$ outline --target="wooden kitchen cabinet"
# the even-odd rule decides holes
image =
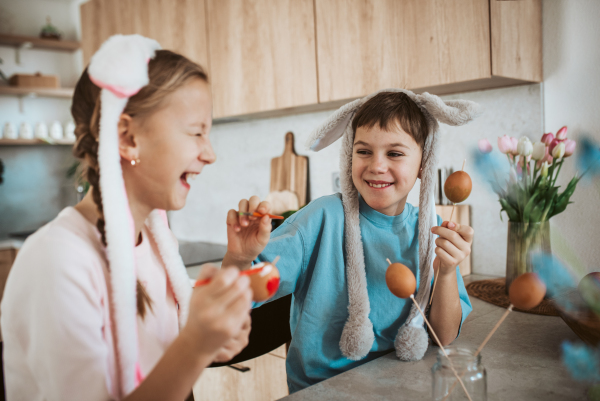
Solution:
[[[85,66],[89,63],[90,58],[107,38],[115,34],[138,34],[155,39],[161,44],[162,48],[172,50],[181,54],[198,63],[208,71],[208,49],[205,8],[204,0],[91,0],[80,5],[83,56]]]
[[[318,103],[317,88],[313,0],[206,0],[213,100],[215,118],[268,111]]]
[[[321,103],[359,97],[387,87],[401,87],[440,94],[513,85],[520,83],[541,81],[541,0],[505,1],[483,0],[315,0],[319,96]]]
[[[2,298],[4,289],[8,275],[18,252],[18,250],[13,248],[5,249],[0,250],[0,301]]]
[[[285,364],[285,345],[272,352],[242,363],[236,366],[250,367],[249,371],[241,372],[230,367],[208,368],[204,370],[200,378],[194,386],[194,397],[196,401],[269,401],[278,399],[288,395],[288,391]]]

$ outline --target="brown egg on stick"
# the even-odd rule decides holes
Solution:
[[[388,259],[386,259],[389,265],[386,271],[386,283],[391,292],[396,296],[400,298],[410,298],[421,315],[442,352],[450,362],[450,367],[457,380],[461,385],[469,401],[473,401],[472,400],[462,380],[458,375],[449,357],[439,339],[419,305],[415,299],[414,294],[416,290],[416,277],[408,267],[400,263],[393,263]]]
[[[524,273],[516,278],[512,283],[509,289],[509,297],[511,304],[520,309],[525,310],[531,309],[539,305],[542,301],[546,293],[546,287],[545,285],[536,273]]]
[[[273,296],[279,288],[280,280],[280,275],[278,270],[274,264],[263,262],[253,266],[252,271],[256,271],[255,273],[247,275],[250,279],[250,286],[253,291],[253,298],[254,302],[262,302],[267,300]]]
[[[416,280],[415,276],[409,268],[401,263],[390,263],[386,271],[385,280],[386,278],[386,283],[390,291],[396,296],[400,298],[408,298],[413,295],[416,289]]]
[[[536,273],[524,273],[515,279],[512,283],[509,289],[509,298],[511,303],[505,312],[475,352],[474,357],[477,357],[495,332],[500,326],[514,307],[524,310],[529,310],[539,305],[542,301],[546,293],[546,286]],[[448,392],[444,400],[449,397],[456,385],[456,382]],[[460,377],[464,375],[464,371]]]
[[[472,182],[470,177],[464,170],[466,159],[463,162],[461,171],[454,172],[447,178],[444,187],[444,193],[449,200],[453,203],[453,207],[451,213],[448,224],[452,221],[452,219],[456,203],[460,203],[467,199],[471,192],[472,188]],[[436,275],[434,270],[434,281],[429,304],[432,303],[438,276]],[[443,225],[443,227],[447,227],[447,225]]]
[[[447,198],[453,203],[460,203],[466,200],[470,194],[472,189],[472,182],[470,176],[465,172],[461,170],[453,173],[446,179],[444,186],[444,192]]]

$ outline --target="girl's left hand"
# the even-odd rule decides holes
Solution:
[[[243,350],[248,344],[249,335],[251,328],[251,319],[249,314],[240,331],[237,335],[226,342],[221,348],[215,357],[214,362],[219,363],[223,363],[231,360]]]
[[[469,226],[451,222],[444,221],[441,226],[432,227],[432,233],[440,236],[435,240],[436,246],[435,250],[436,256],[433,265],[435,270],[443,275],[450,274],[456,274],[456,266],[469,256],[471,252],[471,245],[473,240],[474,230]]]

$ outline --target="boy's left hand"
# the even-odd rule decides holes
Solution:
[[[431,229],[432,233],[440,236],[435,240],[436,246],[435,250],[436,256],[433,264],[434,268],[440,272],[437,274],[456,274],[456,266],[464,260],[471,252],[471,246],[473,239],[474,230],[469,226],[451,222],[444,221],[441,226],[436,226]]]

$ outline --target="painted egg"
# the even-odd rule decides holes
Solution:
[[[257,273],[251,274],[249,275],[250,281],[250,286],[253,291],[253,300],[256,302],[262,302],[267,300],[272,297],[279,288],[280,280],[280,275],[278,270],[272,263],[260,263],[253,266],[253,270],[257,270]]]
[[[515,279],[512,283],[509,289],[509,298],[511,303],[517,308],[524,310],[532,309],[541,303],[546,293],[546,286],[536,273],[524,273]]]
[[[472,188],[472,182],[470,176],[466,172],[462,171],[456,171],[449,176],[446,180],[444,187],[444,192],[446,196],[450,201],[454,203],[458,203],[462,202],[467,199],[471,192]]]
[[[583,277],[580,282],[578,286],[578,290],[583,299],[585,300],[586,304],[596,312],[599,313],[600,309],[600,272],[592,272]]]
[[[412,271],[406,266],[400,263],[393,263],[388,266],[385,277],[388,288],[394,295],[400,298],[406,298],[415,293],[416,287],[416,278]]]

